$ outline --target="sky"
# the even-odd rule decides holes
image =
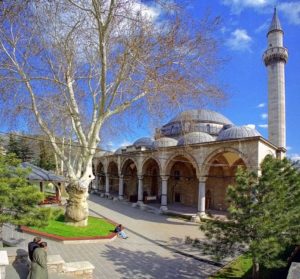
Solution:
[[[217,74],[217,78],[225,86],[228,99],[218,107],[212,106],[207,108],[220,112],[237,125],[250,125],[258,130],[264,138],[268,138],[267,81],[267,71],[262,60],[262,56],[267,47],[267,31],[270,25],[275,5],[276,5],[281,25],[284,31],[284,46],[288,48],[289,58],[286,68],[286,109],[287,153],[290,158],[300,160],[300,81],[300,53],[299,49],[300,41],[300,1],[248,0],[192,0],[188,8],[190,14],[196,19],[200,19],[208,10],[214,16],[221,16],[222,25],[217,35],[222,39],[221,55],[229,59]],[[105,147],[113,150],[119,146],[131,144],[140,137],[153,137],[153,132],[146,123],[136,127],[135,132],[121,136],[106,143]],[[148,12],[156,17],[160,12],[150,7]],[[163,119],[163,125],[171,119]]]

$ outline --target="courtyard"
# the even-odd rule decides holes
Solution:
[[[89,200],[90,214],[94,216],[102,216],[110,219],[125,226],[129,238],[125,240],[118,238],[110,242],[104,243],[76,244],[62,244],[51,240],[47,240],[49,249],[48,255],[60,254],[66,262],[75,261],[88,261],[95,266],[94,275],[94,279],[107,278],[197,278],[206,278],[220,268],[220,265],[212,261],[201,253],[198,249],[184,244],[186,236],[199,239],[203,238],[203,234],[199,229],[199,225],[191,222],[145,211],[132,207],[128,202],[117,202],[99,197],[94,195],[90,195]],[[6,239],[14,238],[22,240],[19,245],[21,249],[27,250],[27,244],[34,236],[18,232],[5,227],[4,234]],[[26,274],[18,274],[16,268],[10,266],[7,271],[7,278],[13,279],[26,278]],[[50,278],[65,278],[63,277],[55,277],[55,274],[51,274]],[[27,273],[25,269],[23,273]]]

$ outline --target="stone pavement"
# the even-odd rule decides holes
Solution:
[[[89,198],[90,211],[91,215],[105,217],[125,226],[129,238],[125,240],[118,238],[113,241],[105,243],[89,244],[62,244],[48,239],[49,254],[60,254],[66,262],[77,261],[89,261],[95,266],[94,279],[101,279],[120,278],[124,279],[139,278],[157,278],[161,279],[172,278],[206,278],[219,268],[202,255],[198,249],[192,248],[184,244],[185,237],[189,236],[193,238],[203,238],[203,234],[201,233],[197,224],[178,219],[143,211],[137,208],[132,208],[129,203],[109,200],[91,194]],[[34,236],[15,231],[8,227],[4,227],[4,239],[20,239],[19,248],[27,249],[27,244]],[[19,277],[6,277],[12,279]]]

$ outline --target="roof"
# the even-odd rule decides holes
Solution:
[[[273,31],[283,31],[278,17],[277,15],[277,11],[275,6],[274,11],[274,12],[270,27],[269,26],[268,34]]]
[[[233,126],[226,129],[226,127],[220,132],[217,138],[217,140],[238,139],[251,137],[261,136],[259,132],[255,129],[251,128],[247,126]]]
[[[191,132],[193,133],[189,133],[181,137],[178,141],[178,145],[185,145],[201,143],[206,142],[210,142],[215,140],[212,136],[206,133],[202,132]]]
[[[57,175],[50,171],[45,170],[32,164],[27,162],[23,162],[22,164],[21,162],[21,167],[26,168],[30,168],[31,170],[30,174],[26,177],[30,180],[33,181],[46,181],[59,182],[63,182],[67,180],[65,177],[58,175]]]
[[[153,139],[146,137],[142,137],[144,138],[141,138],[135,141],[133,144],[135,147],[141,147],[143,146],[148,148],[152,148],[153,143]]]
[[[217,112],[209,110],[203,109],[194,109],[196,110],[191,110],[185,111],[181,113],[171,120],[169,123],[180,121],[193,121],[209,123],[228,124],[232,124],[232,122],[227,118],[221,114]]]
[[[154,148],[168,147],[172,146],[176,146],[178,142],[177,140],[172,138],[167,137],[164,137],[160,138],[154,141],[153,144]]]

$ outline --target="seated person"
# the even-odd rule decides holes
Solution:
[[[118,236],[122,237],[124,239],[128,238],[128,237],[122,229],[122,225],[120,224],[116,226],[114,230],[114,232],[118,234]]]

